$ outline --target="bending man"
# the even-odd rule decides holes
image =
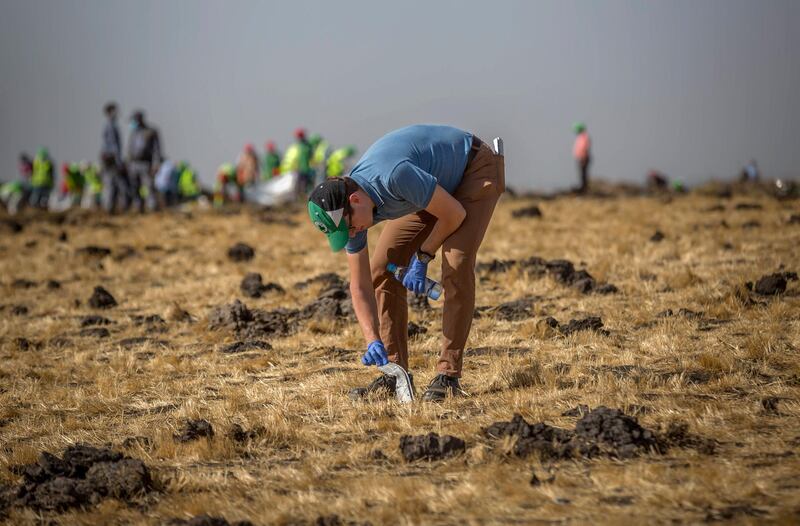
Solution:
[[[408,320],[406,289],[419,294],[424,291],[427,269],[441,246],[442,250],[442,277],[444,292],[442,349],[436,368],[437,374],[423,395],[424,400],[439,401],[450,395],[459,395],[463,352],[471,325],[475,298],[474,268],[476,256],[498,199],[504,190],[504,158],[470,133],[446,126],[416,125],[391,132],[372,145],[347,177],[327,179],[311,192],[308,207],[312,222],[325,233],[334,252],[346,248],[350,277],[350,288],[354,309],[367,344],[367,351],[361,361],[366,365],[382,365],[391,360],[408,370],[407,326]],[[367,229],[382,220],[388,220],[371,259],[367,245]],[[380,376],[365,391],[394,392],[393,377]],[[390,262],[408,268],[401,284],[385,269]]]

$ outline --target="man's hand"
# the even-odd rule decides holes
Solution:
[[[388,364],[388,357],[384,345],[380,340],[372,341],[368,346],[368,349],[361,359],[362,362],[365,366],[374,365],[380,366]]]
[[[412,258],[411,262],[403,278],[402,284],[409,290],[416,294],[423,294],[425,291],[427,268],[427,263],[422,263],[415,254]]]

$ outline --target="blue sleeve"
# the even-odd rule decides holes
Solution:
[[[390,189],[395,195],[404,200],[411,203],[420,209],[425,209],[429,204],[438,183],[436,179],[430,174],[410,162],[406,161],[399,164],[392,173],[389,179],[389,183]]]
[[[346,252],[350,254],[354,254],[359,252],[364,249],[367,243],[367,231],[365,230],[358,233],[353,237],[349,239],[345,247]]]

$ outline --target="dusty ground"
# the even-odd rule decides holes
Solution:
[[[615,294],[585,293],[536,262],[480,268],[477,306],[480,313],[473,326],[462,384],[470,395],[438,405],[349,400],[348,390],[367,383],[377,374],[357,361],[364,346],[356,323],[348,319],[338,296],[325,309],[275,316],[287,325],[274,333],[259,326],[243,340],[265,342],[222,352],[250,329],[209,328],[211,309],[240,298],[250,310],[299,309],[313,303],[326,284],[294,285],[326,271],[347,277],[344,256],[333,257],[299,210],[288,214],[251,211],[175,213],[142,217],[70,216],[61,219],[24,217],[20,233],[0,224],[0,486],[5,485],[5,521],[10,524],[160,524],[205,514],[260,524],[337,523],[469,524],[554,522],[799,522],[800,512],[800,285],[791,279],[784,293],[769,297],[749,291],[744,284],[772,272],[800,271],[800,246],[799,203],[753,194],[724,198],[695,194],[668,200],[651,197],[527,199],[504,199],[497,210],[478,260],[566,259],[592,274],[595,288],[609,282],[620,290]],[[109,448],[145,463],[151,480],[114,500],[98,489],[82,507],[48,511],[14,501],[25,465],[77,443]],[[679,422],[689,426],[685,440],[636,450],[631,459],[612,450],[585,458],[554,458],[533,447],[533,453],[516,455],[521,436],[490,437],[482,429],[519,413],[527,420],[572,430],[584,413],[561,414],[579,405],[621,409],[660,438]],[[433,375],[441,317],[440,304],[431,311],[412,311],[411,319],[428,330],[413,339],[411,365],[419,392]],[[399,447],[401,436],[432,432],[465,440],[465,451],[441,460],[406,462]],[[599,315],[603,325],[565,335],[545,320],[550,315],[564,327],[570,320]],[[253,299],[241,293],[239,284],[250,271],[277,285]],[[92,308],[89,300],[96,285],[106,289],[118,304],[106,309]],[[253,259],[235,262],[226,253],[238,241],[256,248]],[[543,216],[513,218],[512,212],[536,203]],[[89,314],[106,317],[113,323],[93,326]],[[214,435],[203,423],[187,429],[188,420],[210,422]],[[91,245],[110,248],[110,252],[78,250]],[[518,298],[530,300],[494,309]]]

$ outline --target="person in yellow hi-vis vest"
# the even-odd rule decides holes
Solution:
[[[301,183],[301,188],[306,189],[310,186],[312,179],[310,164],[311,148],[310,144],[306,138],[304,129],[298,128],[295,132],[296,142],[289,147],[284,155],[281,164],[281,174],[290,173],[298,173]]]
[[[356,152],[356,148],[352,145],[334,150],[328,158],[327,162],[326,171],[327,177],[335,177],[343,175],[346,169],[346,164],[348,160],[354,156]]]
[[[309,144],[311,148],[310,167],[312,174],[312,178],[315,184],[320,182],[325,179],[326,160],[330,146],[328,141],[324,140],[320,134],[314,133],[309,138]]]
[[[31,195],[29,201],[32,207],[46,208],[48,203],[49,197],[54,185],[54,169],[53,162],[46,148],[41,147],[34,158],[33,163],[33,169],[31,179]]]

